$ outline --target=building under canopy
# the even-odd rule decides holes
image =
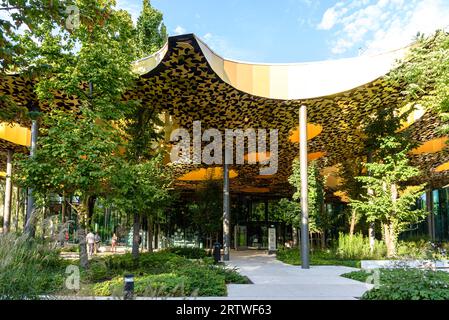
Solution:
[[[287,181],[293,161],[299,154],[299,110],[302,105],[308,106],[308,159],[317,161],[326,175],[329,194],[333,194],[339,189],[338,166],[343,161],[366,155],[363,145],[363,127],[376,111],[386,107],[397,107],[399,111],[405,109],[401,88],[392,86],[385,77],[397,65],[397,60],[404,57],[407,48],[371,56],[365,55],[356,58],[296,64],[260,64],[229,60],[221,57],[193,34],[169,37],[167,44],[156,54],[136,62],[134,69],[140,76],[136,87],[125,95],[125,99],[140,99],[149,106],[156,107],[161,114],[165,114],[168,128],[184,128],[191,130],[194,121],[201,121],[203,129],[214,128],[219,130],[255,128],[279,130],[279,171],[272,176],[260,176],[258,165],[230,166],[230,190],[232,194],[246,194],[262,196],[287,196],[291,194],[291,188]],[[426,182],[433,190],[449,184],[449,156],[443,151],[447,138],[439,136],[437,130],[441,122],[437,115],[418,107],[403,126],[422,145],[410,154],[411,160],[423,170],[419,182]],[[33,79],[28,79],[20,75],[8,75],[0,79],[0,95],[7,95],[21,106],[48,111],[48,106],[38,103],[33,93]],[[209,177],[222,180],[222,166],[184,165],[178,169],[178,187],[185,190],[195,189],[199,182]],[[6,151],[25,152],[24,147],[30,144],[29,131],[19,127],[11,128],[4,125],[0,128],[1,171],[5,171]],[[60,94],[58,108],[76,108],[79,104],[76,97],[68,97]],[[25,121],[19,123],[23,127],[29,127],[29,123]]]

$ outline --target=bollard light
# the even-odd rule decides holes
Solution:
[[[124,299],[127,300],[132,300],[134,296],[134,275],[125,275],[124,278]]]
[[[221,244],[218,242],[217,242],[214,244],[213,255],[215,263],[219,263],[221,260]]]

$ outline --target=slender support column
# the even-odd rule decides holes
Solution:
[[[429,237],[433,242],[435,239],[435,227],[434,223],[433,204],[433,190],[430,189],[426,191],[426,210],[428,213],[427,221],[428,223],[428,231]]]
[[[374,221],[369,223],[368,232],[370,248],[370,252],[373,253],[375,248],[375,239],[376,241],[375,234],[375,225]],[[367,161],[368,163],[372,163],[373,162],[372,157],[372,152],[370,151],[367,156]],[[368,189],[367,191],[368,195],[373,195],[374,191],[372,189]]]
[[[32,219],[34,208],[35,210],[34,202],[33,189],[29,188],[31,189],[28,189],[27,202],[26,225],[27,227],[25,231],[26,232],[27,232],[32,236],[34,236],[34,228]],[[30,157],[34,157],[36,151],[38,134],[38,123],[36,119],[34,119],[33,121],[32,119],[31,134],[31,144]]]
[[[230,207],[229,176],[228,152],[226,152],[225,163],[224,162],[223,173],[224,177],[223,182],[223,246],[224,252],[223,261],[229,261],[230,259]]]
[[[309,223],[308,200],[308,157],[307,134],[307,107],[303,104],[300,109],[299,121],[300,143],[300,164],[301,186],[301,209],[302,214],[301,225],[301,261],[302,269],[309,269],[310,265],[309,256]]]
[[[5,191],[4,208],[3,217],[3,233],[5,234],[9,232],[10,230],[11,206],[12,196],[12,183],[11,179],[12,171],[12,156],[13,154],[12,150],[7,150],[7,155],[6,178]]]

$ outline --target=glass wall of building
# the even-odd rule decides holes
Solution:
[[[418,224],[413,224],[401,235],[401,239],[422,238],[438,242],[449,241],[449,188],[443,188],[434,190],[423,195],[417,202],[417,207],[431,211],[431,213],[425,220]]]

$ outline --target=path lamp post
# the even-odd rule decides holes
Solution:
[[[309,223],[308,200],[308,158],[307,135],[307,107],[303,104],[300,108],[299,117],[300,151],[300,165],[301,187],[301,253],[301,263],[302,269],[310,269],[309,252],[309,228],[308,223]]]

